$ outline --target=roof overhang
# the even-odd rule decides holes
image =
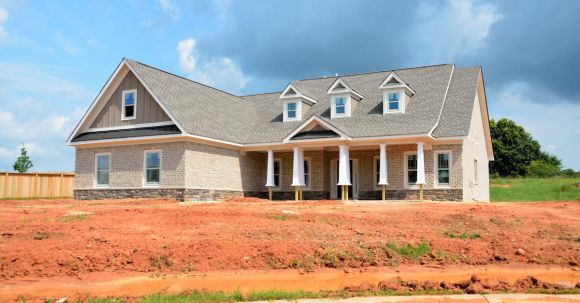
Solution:
[[[283,143],[287,143],[297,134],[302,131],[306,130],[314,124],[318,124],[325,128],[333,131],[339,135],[341,140],[350,140],[350,137],[343,132],[326,121],[317,116],[314,115],[307,120],[299,126],[283,139]]]

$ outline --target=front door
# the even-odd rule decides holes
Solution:
[[[341,195],[342,191],[341,186],[337,186],[338,180],[338,173],[339,161],[335,159],[330,161],[330,195],[331,199],[341,199]],[[349,195],[349,199],[358,199],[358,188],[357,184],[358,176],[358,163],[357,159],[349,159],[350,171],[350,180],[352,185],[348,187]]]

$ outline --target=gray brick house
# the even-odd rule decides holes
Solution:
[[[70,136],[67,143],[76,149],[75,198],[82,199],[141,197],[169,197],[181,200],[215,200],[241,196],[270,197],[274,199],[413,199],[471,201],[489,201],[488,164],[493,159],[482,67],[459,68],[450,64],[293,81],[279,92],[242,96],[233,95],[129,59],[123,59]]]

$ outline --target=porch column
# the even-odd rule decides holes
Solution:
[[[276,187],[274,176],[274,165],[273,152],[272,150],[268,150],[267,155],[267,176],[266,185],[265,185],[268,189],[268,194],[269,200],[272,200],[272,187]]]
[[[382,200],[386,200],[386,185],[388,185],[387,170],[387,161],[386,144],[380,144],[380,159],[379,176],[379,180],[378,185],[381,185],[382,191]]]
[[[423,185],[426,184],[425,179],[424,162],[423,143],[418,141],[417,146],[417,180],[416,184],[418,184],[420,189],[419,198],[422,202],[423,200]]]
[[[304,172],[302,156],[302,151],[296,146],[293,150],[293,179],[291,186],[295,187],[295,200],[299,200],[300,196],[300,187],[305,185],[303,184],[304,176]]]
[[[349,151],[347,145],[339,145],[339,174],[338,185],[340,185],[342,189],[342,200],[348,199],[348,191],[347,186],[351,185],[349,170],[350,172],[349,157]]]

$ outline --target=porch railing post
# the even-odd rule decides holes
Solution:
[[[420,185],[419,186],[419,200],[423,202],[423,185],[427,183],[425,181],[424,160],[423,143],[418,141],[417,146],[417,179],[416,184]]]

